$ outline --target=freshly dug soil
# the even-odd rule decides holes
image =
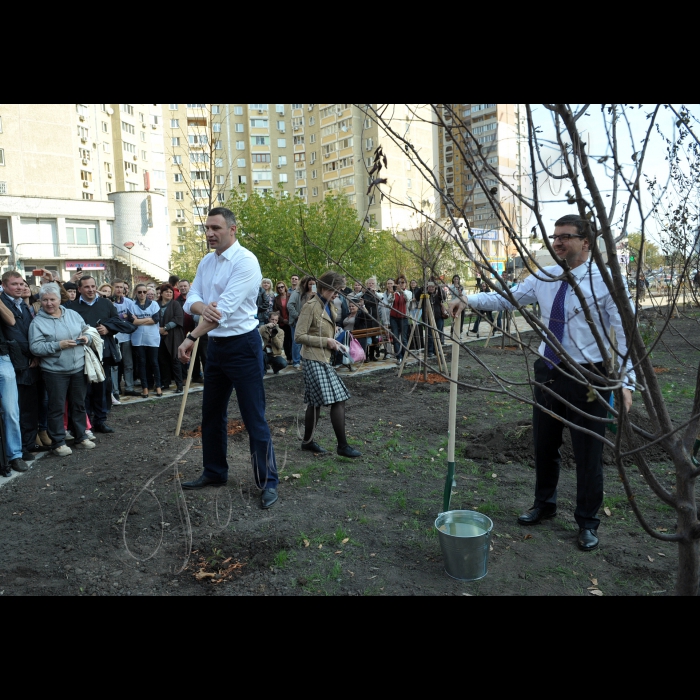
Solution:
[[[351,443],[363,452],[362,458],[348,461],[331,453],[318,456],[300,450],[299,424],[303,417],[301,373],[287,373],[266,381],[267,413],[281,474],[280,501],[270,511],[261,511],[249,459],[247,434],[237,422],[229,425],[230,480],[226,488],[182,493],[179,478],[196,478],[201,472],[201,393],[190,396],[183,428],[187,437],[173,437],[180,400],[162,399],[113,408],[109,421],[116,433],[98,436],[98,449],[64,458],[44,457],[31,471],[0,489],[0,513],[4,531],[0,547],[0,595],[600,595],[665,595],[673,589],[677,554],[674,546],[653,540],[641,530],[627,504],[614,464],[606,464],[606,489],[600,549],[587,554],[576,548],[574,461],[568,437],[564,446],[557,517],[531,529],[518,526],[516,516],[532,505],[534,482],[530,407],[492,390],[497,387],[482,362],[526,396],[528,363],[521,353],[473,343],[461,358],[461,379],[477,389],[460,388],[457,433],[457,483],[451,508],[479,509],[495,522],[488,577],[472,584],[452,580],[445,573],[434,521],[441,508],[446,465],[449,383],[427,384],[396,377],[396,369],[357,376],[342,374],[353,396],[347,406],[347,425]],[[700,337],[696,320],[679,319],[654,354],[654,363],[669,370],[660,377],[672,416],[682,419],[691,405],[698,354],[685,340]],[[641,478],[632,470],[638,501],[655,529],[673,532],[675,514],[651,495]],[[331,451],[336,445],[326,409],[317,430],[317,441]],[[674,478],[662,451],[653,452],[654,467],[670,488]],[[235,395],[230,404],[229,420],[240,421]]]

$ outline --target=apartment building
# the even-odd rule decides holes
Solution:
[[[226,201],[232,188],[242,188],[247,194],[277,192],[300,196],[308,203],[320,202],[326,195],[343,192],[372,227],[401,230],[415,227],[416,212],[435,203],[434,193],[411,167],[411,162],[401,145],[393,142],[367,110],[351,104],[292,104],[251,103],[247,104],[164,104],[165,140],[169,158],[167,176],[172,245],[193,226],[202,226],[209,205]],[[414,144],[431,168],[437,163],[437,131],[425,107],[416,105],[391,105],[382,113],[391,115],[391,127]],[[376,148],[381,145],[389,160],[389,168],[383,174],[390,181],[383,187],[384,195],[367,195],[368,177]]]
[[[488,195],[474,176],[461,153],[476,153],[476,145],[473,140],[464,138],[458,127],[461,123],[470,130],[482,150],[483,159],[473,157],[472,162],[483,164],[483,160],[498,171],[499,177],[506,181],[515,191],[522,192],[528,188],[528,181],[522,176],[521,159],[524,153],[523,141],[526,131],[524,106],[519,104],[451,104],[439,106],[446,127],[440,127],[438,135],[439,159],[439,174],[441,185],[447,195],[453,199],[456,208],[440,201],[440,215],[446,219],[450,214],[460,217],[462,210],[473,231],[474,238],[491,264],[500,271],[504,271],[508,261],[517,251],[505,234],[488,197],[495,197],[522,239],[528,241],[529,211],[493,177],[485,176],[483,185],[489,189]]]
[[[79,267],[93,271],[99,281],[127,273],[133,266],[136,278],[161,279],[166,278],[170,259],[164,153],[161,105],[65,104],[0,104],[0,271],[13,268],[23,271],[28,279],[35,268],[53,269],[66,279]],[[125,244],[134,243],[131,253]]]

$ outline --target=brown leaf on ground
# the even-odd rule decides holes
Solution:
[[[589,593],[592,595],[596,596],[601,597],[604,595],[602,591],[598,589],[589,589]]]
[[[598,585],[598,580],[596,578],[592,578],[591,581],[592,585],[597,587]]]
[[[523,537],[524,541],[531,539],[534,539],[534,536],[530,534],[528,534]]]
[[[344,538],[341,542],[341,544],[345,544],[349,542],[349,538]]]
[[[649,562],[653,563],[655,561],[652,557],[648,555],[648,557],[647,557],[649,561]]]
[[[308,539],[304,539],[303,541],[304,547],[308,548],[310,545],[310,541]]]
[[[606,507],[604,509],[604,514],[605,512],[606,516],[611,517],[612,514],[610,508]]]

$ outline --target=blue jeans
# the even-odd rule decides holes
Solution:
[[[8,355],[1,355],[0,360],[0,393],[2,408],[4,412],[5,436],[6,451],[8,461],[15,459],[22,458],[22,442],[19,418],[19,399],[14,368]]]
[[[259,331],[255,330],[242,335],[226,337],[209,337],[202,407],[202,436],[204,476],[220,481],[228,480],[227,446],[228,404],[234,388],[242,418],[248,432],[251,456],[256,484],[261,489],[276,488],[279,482],[274,451],[268,424],[265,419],[264,360]]]
[[[408,343],[408,318],[402,318],[390,317],[390,326],[393,339],[393,344],[395,357],[400,361],[404,355],[404,350]]]
[[[301,365],[301,345],[296,343],[294,339],[296,323],[291,327],[292,341],[292,363],[295,367]]]

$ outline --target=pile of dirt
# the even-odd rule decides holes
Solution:
[[[243,432],[246,430],[244,423],[240,420],[229,420],[227,426],[227,435],[233,436]],[[199,426],[193,430],[180,432],[183,438],[202,438],[202,431],[201,426]]]
[[[450,382],[448,378],[436,373],[428,373],[427,380],[422,373],[413,373],[408,375],[403,375],[403,379],[411,382],[415,382],[431,384],[445,383]]]

